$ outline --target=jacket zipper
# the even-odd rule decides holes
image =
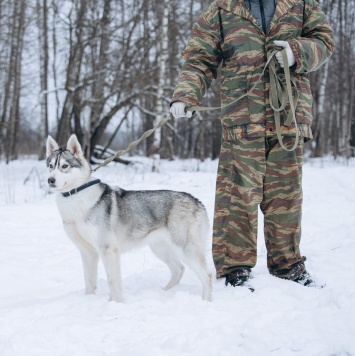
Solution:
[[[264,11],[263,0],[259,0],[260,12],[261,12],[262,26],[263,30],[266,36],[266,24],[265,15]]]

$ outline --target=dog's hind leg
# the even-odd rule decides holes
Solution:
[[[94,294],[96,289],[97,281],[97,277],[98,259],[99,257],[96,251],[82,248],[80,248],[80,251],[83,265],[85,282],[86,290],[85,289],[85,294]]]
[[[184,266],[180,261],[178,257],[172,247],[162,241],[150,244],[151,249],[154,254],[168,266],[171,272],[171,278],[167,285],[162,289],[167,290],[172,288],[177,285],[180,281],[183,275],[184,271]]]
[[[203,290],[202,295],[203,300],[211,301],[212,287],[212,274],[208,269],[205,257],[202,253],[198,251],[193,251],[196,249],[191,249],[193,250],[184,251],[182,258],[183,262],[194,271],[200,280],[201,281]]]

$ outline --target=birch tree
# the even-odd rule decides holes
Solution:
[[[122,149],[168,114],[170,100],[183,60],[180,54],[186,46],[193,25],[204,8],[210,4],[210,0],[93,0],[24,0],[10,1],[0,0],[0,156],[10,160],[16,158],[17,152],[38,153],[41,159],[44,151],[37,152],[49,130],[61,143],[65,143],[70,133],[75,132],[83,144],[88,159],[96,155],[95,147],[100,145],[106,148]],[[306,148],[315,156],[349,154],[351,147],[355,145],[355,116],[354,111],[355,89],[355,0],[319,0],[333,28],[337,45],[333,56],[322,68],[310,75],[314,102],[313,143]],[[190,119],[182,118],[170,121],[135,150],[133,154],[157,155],[163,158],[182,157],[217,158],[220,146],[221,128],[217,111],[207,111],[199,114]],[[208,106],[220,106],[219,77],[211,86],[201,104]],[[24,138],[29,142],[42,142],[30,152],[23,143]],[[40,104],[31,106],[31,102]]]
[[[164,87],[166,83],[167,73],[166,64],[168,57],[168,45],[169,41],[168,36],[169,3],[169,0],[163,0],[163,7],[161,23],[161,27],[159,33],[158,62],[159,74],[157,95],[156,108],[156,118],[154,124],[155,127],[163,118],[167,113],[167,106],[164,100]],[[154,135],[154,139],[151,151],[153,155],[154,159],[153,167],[153,171],[158,171],[158,164],[160,157],[159,151],[161,146],[161,128],[155,130]]]

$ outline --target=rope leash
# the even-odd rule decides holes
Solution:
[[[151,129],[144,132],[142,136],[138,139],[130,143],[128,147],[126,149],[118,151],[118,152],[104,161],[98,166],[94,169],[93,168],[92,172],[95,172],[100,168],[107,165],[108,164],[116,158],[119,157],[128,152],[134,148],[142,141],[154,133],[154,131],[163,126],[170,120],[171,116],[172,115],[169,115],[161,120],[156,126]]]
[[[299,133],[296,119],[295,110],[298,100],[298,93],[295,89],[295,96],[293,99],[292,90],[292,84],[296,90],[296,85],[293,79],[291,78],[286,51],[283,47],[272,45],[267,53],[267,61],[262,72],[251,89],[244,94],[227,105],[228,106],[233,104],[253,92],[256,87],[260,82],[267,68],[269,67],[270,75],[270,88],[269,93],[270,105],[274,111],[276,131],[277,137],[282,148],[287,151],[291,152],[297,147],[299,140]],[[290,103],[290,110],[284,125],[288,127],[293,123],[295,124],[296,136],[295,142],[292,148],[288,149],[283,143],[281,132],[281,122],[280,113],[285,110],[285,108],[288,102]],[[275,54],[280,51],[283,59],[286,88],[285,88],[283,83],[277,74],[278,61],[274,58]],[[185,111],[201,111],[221,109],[221,107],[208,107],[194,106],[186,107]]]
[[[270,104],[274,112],[277,137],[282,148],[287,151],[292,151],[297,147],[299,140],[299,133],[295,113],[295,109],[298,99],[297,90],[294,99],[292,95],[292,84],[296,90],[295,82],[291,78],[286,51],[283,47],[276,46],[272,45],[270,51],[267,52],[267,61],[262,72],[255,83],[250,90],[235,100],[228,104],[228,106],[233,104],[248,95],[255,90],[256,86],[260,83],[265,72],[268,67],[270,71],[270,90],[269,92]],[[126,149],[119,151],[104,161],[91,172],[95,172],[102,167],[107,165],[115,159],[135,148],[139,143],[154,133],[154,131],[163,126],[169,121],[172,116],[171,114],[164,118],[153,128],[144,132],[140,138],[130,143]],[[286,148],[283,143],[281,132],[281,127],[280,112],[284,111],[288,101],[290,104],[290,110],[286,121],[283,125],[289,126],[294,122],[296,130],[296,137],[294,146],[290,149]],[[275,54],[280,51],[281,51],[283,59],[286,84],[286,88],[285,89],[281,79],[277,76],[276,69],[278,63],[275,58]],[[221,107],[210,107],[193,105],[185,108],[185,111],[204,111],[221,109]]]
[[[288,64],[287,55],[285,50],[282,50],[281,52],[283,59],[283,63],[285,63],[284,70],[286,85],[286,90],[281,88],[283,85],[282,81],[279,79],[276,73],[276,69],[275,60],[271,62],[269,67],[270,71],[270,92],[269,90],[270,105],[274,111],[276,130],[277,137],[280,144],[283,149],[290,152],[294,150],[297,146],[299,141],[299,132],[297,123],[296,118],[295,109],[297,105],[298,99],[298,94],[297,90],[296,83],[292,80]],[[280,112],[285,110],[286,105],[289,101],[290,106],[290,110],[283,125],[289,127],[294,121],[296,133],[295,143],[291,149],[286,148],[283,143],[281,132],[281,127]],[[293,99],[292,92],[292,88],[291,83],[295,89],[295,96]],[[281,102],[279,107],[278,105],[279,99],[281,96]]]

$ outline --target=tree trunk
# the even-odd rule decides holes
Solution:
[[[59,124],[57,135],[57,142],[61,143],[65,143],[72,131],[71,122],[71,118],[73,113],[74,99],[74,93],[77,89],[76,87],[79,81],[84,49],[84,40],[85,18],[87,6],[87,0],[80,0],[80,5],[76,15],[77,17],[74,28],[71,28],[71,37],[69,61],[67,67],[66,88],[67,92]],[[75,31],[75,39],[73,37]]]
[[[48,55],[48,34],[47,15],[48,11],[47,4],[47,0],[42,0],[42,6],[40,0],[37,0],[37,14],[38,34],[39,42],[40,62],[39,60],[40,68],[40,114],[41,118],[40,121],[40,125],[39,142],[41,143],[39,146],[39,158],[40,160],[45,158],[45,141],[48,134],[48,98],[47,94],[48,88],[48,64],[49,60]]]
[[[21,86],[21,64],[23,44],[25,25],[25,19],[26,1],[24,0],[18,2],[14,2],[12,37],[11,53],[10,57],[9,84],[10,94],[9,92],[8,101],[5,105],[4,110],[5,115],[8,114],[8,120],[5,120],[8,124],[6,139],[6,158],[7,162],[17,158],[16,149],[16,138],[20,117],[19,107]]]
[[[156,118],[154,126],[158,124],[163,118],[165,112],[167,113],[166,107],[163,96],[164,94],[164,90],[165,80],[167,76],[166,65],[167,60],[168,56],[168,28],[169,6],[169,0],[164,0],[163,7],[160,37],[160,45],[158,61],[159,69],[158,94],[156,108]],[[158,171],[159,160],[160,158],[159,152],[161,144],[161,130],[159,127],[154,133],[154,137],[152,149],[150,150],[153,155],[154,159],[152,170],[154,171]]]
[[[314,152],[314,157],[322,157],[325,152],[325,144],[326,139],[324,133],[325,129],[324,124],[326,119],[325,116],[325,110],[326,88],[328,76],[329,61],[324,66],[320,71],[321,80],[320,80],[318,100],[317,103],[317,135],[316,139],[317,145]]]
[[[111,5],[111,0],[105,0],[104,5],[103,14],[100,23],[100,29],[101,33],[100,42],[100,49],[98,61],[97,66],[93,65],[93,71],[97,73],[95,77],[96,79],[92,87],[92,104],[90,108],[91,112],[90,117],[90,126],[88,131],[89,133],[93,132],[98,123],[105,104],[105,95],[104,88],[105,84],[106,72],[108,60],[108,52],[110,40],[109,33]],[[90,137],[90,148],[88,151],[88,155],[91,155],[97,143],[97,136],[95,137]]]

